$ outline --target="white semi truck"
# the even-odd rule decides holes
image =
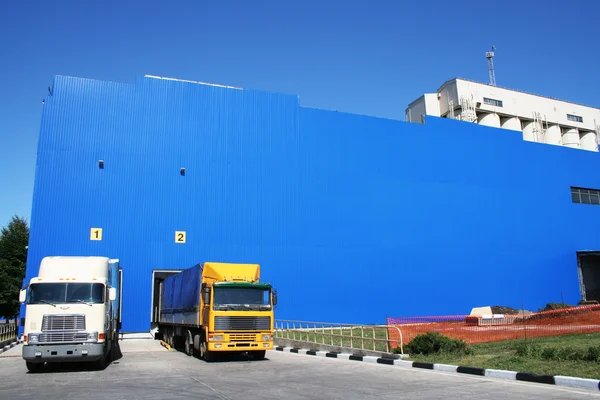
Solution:
[[[119,300],[120,288],[119,261],[103,257],[52,256],[43,258],[39,270],[38,276],[31,279],[27,287],[20,292],[20,302],[26,303],[23,338],[24,342],[22,356],[30,372],[40,372],[46,363],[59,362],[93,362],[102,370],[114,357],[115,348],[118,344],[118,335],[120,320]]]

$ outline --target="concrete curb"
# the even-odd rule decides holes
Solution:
[[[0,353],[2,353],[9,350],[17,345],[22,342],[22,339],[20,338],[15,338],[7,344],[4,341],[5,345],[4,346],[0,348]]]
[[[522,381],[553,385],[566,387],[600,391],[600,380],[564,376],[538,375],[530,373],[491,369],[487,369],[464,366],[458,366],[443,364],[435,364],[409,361],[382,357],[377,357],[335,352],[328,352],[288,347],[277,346],[274,350],[278,351],[324,357],[366,362],[411,368],[416,368],[434,370],[462,374],[466,374],[501,379]]]

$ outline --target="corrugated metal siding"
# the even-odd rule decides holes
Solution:
[[[293,145],[298,137],[298,98],[293,96],[142,78],[133,85],[107,83],[75,78],[57,77],[52,95],[46,103],[40,140],[35,198],[31,229],[31,246],[28,278],[35,275],[40,259],[47,254],[106,254],[120,259],[123,270],[123,330],[148,330],[150,314],[151,270],[156,269],[188,268],[198,262],[265,260],[263,253],[273,255],[273,249],[285,247],[285,227],[294,215],[284,211],[298,202],[297,191],[289,189],[295,179],[288,180],[289,168],[297,168],[297,153]],[[103,239],[100,243],[88,240],[90,227],[103,227]],[[176,230],[187,231],[187,243],[183,245],[173,243]],[[273,263],[264,267],[263,277],[273,279]],[[104,170],[99,170],[97,162],[104,159]],[[186,176],[180,176],[180,168],[186,168]]]
[[[54,254],[101,255],[119,258],[124,271],[123,329],[128,332],[149,330],[152,269],[184,269],[205,261],[261,263],[263,280],[272,282],[280,291],[277,317],[348,322],[382,322],[386,315],[468,313],[472,306],[502,304],[535,308],[564,296],[571,303],[579,298],[575,251],[584,248],[600,248],[600,239],[593,230],[600,220],[600,207],[571,204],[569,185],[600,188],[598,154],[524,142],[519,134],[454,121],[431,119],[424,125],[298,107],[298,97],[147,78],[124,84],[58,76],[43,111],[31,224],[31,237],[27,279],[35,275],[42,256]],[[103,241],[89,241],[90,227],[103,227]],[[187,230],[187,245],[174,244],[174,231]],[[97,160],[104,159],[105,170],[98,169]]]

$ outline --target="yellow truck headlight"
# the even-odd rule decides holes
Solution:
[[[223,335],[209,335],[209,341],[223,341]]]
[[[272,339],[272,335],[268,334],[269,335],[262,335],[262,341],[271,341]]]

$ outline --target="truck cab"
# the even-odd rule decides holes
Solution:
[[[117,297],[119,285],[118,272],[119,262],[105,257],[45,257],[41,262],[38,276],[31,279],[27,287],[20,292],[20,301],[26,304],[25,311],[22,356],[30,372],[41,371],[45,363],[58,362],[95,362],[98,367],[104,368],[111,359],[118,340],[118,306]]]
[[[218,354],[251,353],[255,359],[264,359],[267,350],[273,350],[274,309],[277,302],[277,292],[270,284],[260,281],[260,265],[213,262],[206,262],[183,271],[165,279],[161,284],[160,316],[159,333],[170,346],[184,345],[186,355],[197,354],[206,361],[213,361]]]

